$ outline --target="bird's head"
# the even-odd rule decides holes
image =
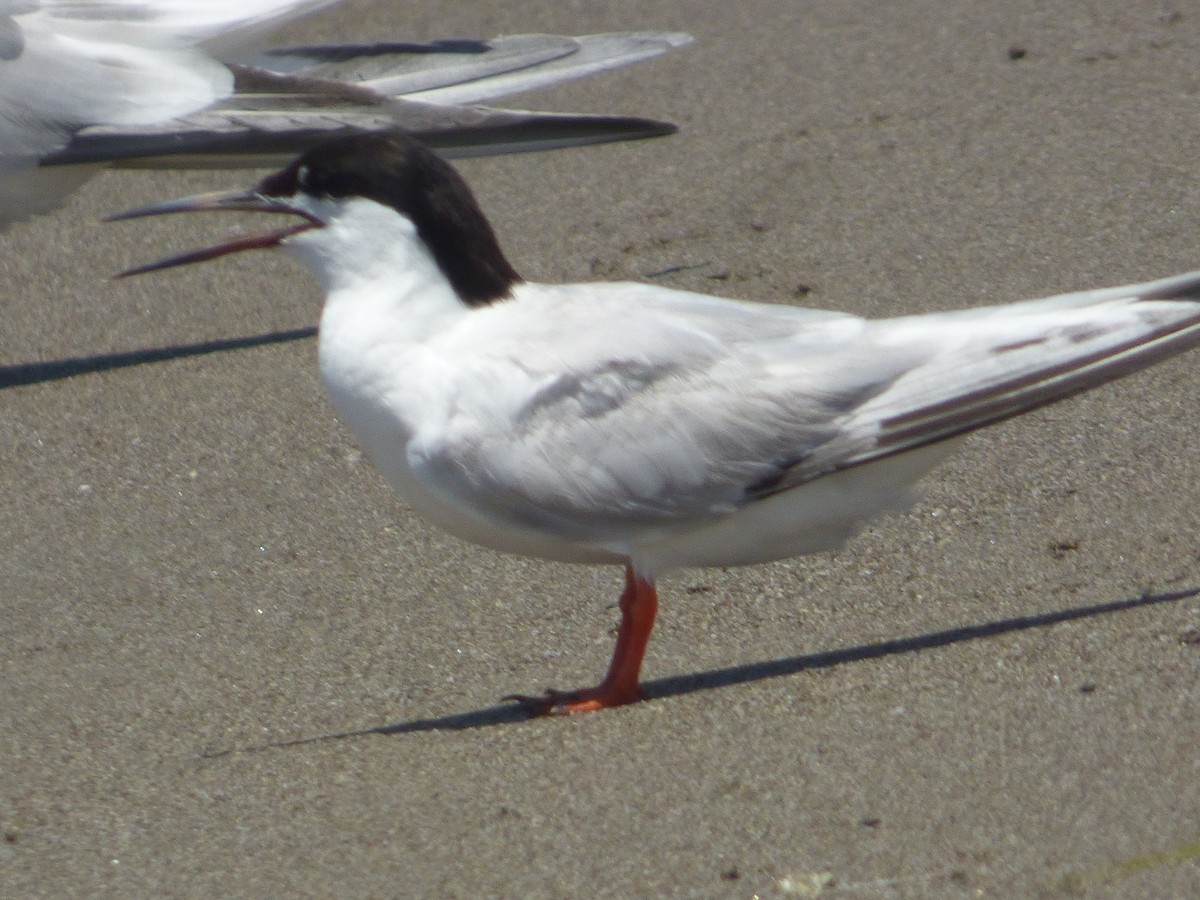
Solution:
[[[211,193],[172,200],[111,216],[109,221],[192,211],[248,211],[291,215],[299,220],[284,228],[261,234],[240,236],[214,246],[169,257],[121,272],[119,278],[212,259],[244,250],[283,247],[300,257],[327,283],[330,269],[368,261],[390,249],[384,242],[418,240],[464,303],[477,306],[504,298],[521,279],[504,256],[493,231],[464,179],[446,161],[417,141],[404,135],[375,133],[339,138],[315,147],[247,191]]]

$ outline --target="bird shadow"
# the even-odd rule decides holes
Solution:
[[[646,700],[658,700],[800,673],[806,671],[931,649],[1089,618],[1183,600],[1200,596],[1200,586],[1179,591],[1132,598],[954,628],[918,635],[839,649],[655,679],[642,684]],[[285,748],[339,739],[371,735],[397,735],[436,731],[450,731],[506,725],[528,720],[534,717],[519,704],[506,704],[472,711],[266,744],[203,752],[204,758],[216,758],[240,752],[251,752]]]
[[[0,366],[0,389],[25,386],[135,366],[290,342],[314,337],[318,330],[310,326],[243,337],[87,356],[73,357],[34,363],[22,363]]]

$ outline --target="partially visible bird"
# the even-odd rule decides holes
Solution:
[[[907,505],[914,485],[969,432],[1127,374],[1200,344],[1200,272],[1137,285],[1075,293],[1008,305],[877,320],[790,306],[741,302],[636,283],[535,284],[523,281],[504,255],[467,185],[449,164],[408,137],[375,135],[340,139],[312,150],[250,190],[167,202],[115,218],[200,210],[248,210],[292,215],[295,224],[129,270],[131,275],[256,248],[279,247],[305,262],[327,292],[318,335],[320,368],[334,406],[378,467],[416,511],[461,538],[492,548],[552,560],[623,565],[622,619],[609,671],[595,688],[516,698],[536,713],[584,712],[639,700],[639,672],[657,610],[656,577],[675,567],[749,565],[838,547],[870,516]]]
[[[504,153],[654,136],[674,131],[668,123],[632,117],[541,113],[495,109],[475,104],[653,57],[690,41],[688,35],[662,32],[601,34],[582,37],[522,35],[492,39],[304,46],[242,55],[267,32],[338,0],[107,0],[90,4],[71,0],[0,0],[0,226],[47,211],[101,167],[159,168],[262,167],[281,165],[303,149],[337,134],[401,127],[451,155]]]

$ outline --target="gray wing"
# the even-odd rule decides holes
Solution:
[[[588,541],[673,530],[721,516],[814,479],[939,442],[1095,386],[1200,344],[1200,273],[1157,282],[1007,306],[874,322],[678,295],[672,301],[651,293],[630,300],[623,313],[602,305],[568,323],[569,346],[540,353],[536,336],[519,348],[520,378],[483,359],[471,377],[489,384],[462,393],[486,397],[487,408],[462,409],[461,421],[487,423],[481,428],[448,429],[449,441],[415,448],[425,475],[440,491],[457,494],[492,518]]]
[[[1133,373],[1200,345],[1200,273],[1191,273],[1147,283],[1067,294],[1018,304],[872,323],[871,342],[885,346],[932,341],[930,356],[844,419],[841,434],[780,479],[780,490],[827,474],[951,438],[1066,398]]]
[[[608,304],[591,284],[589,298],[548,311],[525,307],[518,332],[506,333],[503,309],[475,318],[476,332],[461,338],[474,349],[444,348],[446,358],[473,360],[459,372],[455,403],[413,445],[409,460],[428,486],[495,520],[588,540],[615,538],[635,530],[669,529],[731,512],[785,476],[799,458],[836,439],[843,419],[890,385],[917,361],[908,349],[873,358],[855,351],[866,324],[858,318],[789,308],[737,303],[641,286],[614,286],[625,302]]]
[[[558,83],[653,57],[691,41],[686,34],[651,32],[583,36],[522,35],[486,41],[399,42],[296,47],[264,52],[237,63],[229,52],[280,23],[337,0],[209,0],[204,4],[148,0],[113,0],[91,7],[72,0],[0,0],[0,224],[50,210],[94,170],[77,167],[176,168],[268,167],[282,165],[316,143],[347,133],[401,129],[450,156],[486,155],[652,137],[674,132],[672,124],[638,117],[527,112],[473,105],[481,100]],[[76,53],[64,53],[57,38],[74,30],[103,40],[79,40]]]
[[[486,41],[444,41],[428,44],[392,43],[298,47],[258,54],[250,64],[230,64],[236,79],[232,96],[190,115],[134,128],[110,126],[82,130],[64,150],[45,159],[48,165],[102,162],[130,168],[214,168],[281,165],[317,142],[347,133],[400,129],[449,156],[486,155],[652,137],[673,133],[673,124],[638,117],[551,113],[509,110],[466,104],[561,82],[646,59],[687,43],[690,37],[673,33],[654,32],[584,36],[522,35]]]
[[[691,42],[691,35],[669,32],[627,32],[588,35],[576,37],[542,34],[504,36],[486,40],[443,40],[424,43],[396,42],[367,45],[322,45],[266,51],[247,61],[252,67],[284,74],[300,74],[329,81],[358,84],[384,95],[447,105],[474,104],[558,84],[650,59]]]

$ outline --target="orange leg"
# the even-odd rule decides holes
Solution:
[[[640,669],[657,613],[657,594],[654,581],[640,578],[627,563],[626,570],[626,586],[620,600],[622,617],[613,654],[606,677],[595,687],[569,692],[548,690],[544,698],[510,694],[503,699],[516,701],[535,715],[560,715],[593,711],[639,701],[643,695],[638,683]]]

